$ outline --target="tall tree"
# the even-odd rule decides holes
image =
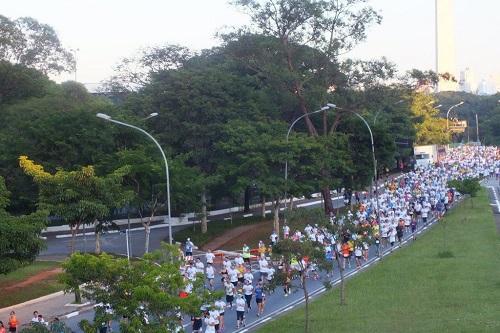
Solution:
[[[307,115],[318,102],[328,98],[328,93],[334,86],[345,85],[345,78],[340,74],[339,55],[350,50],[358,43],[366,38],[366,31],[369,26],[380,22],[381,18],[371,7],[365,5],[365,0],[322,1],[272,0],[263,1],[251,0],[237,0],[232,2],[249,13],[255,31],[266,37],[262,38],[243,32],[228,35],[225,39],[229,47],[236,42],[238,46],[232,54],[261,76],[275,84],[276,89],[288,92],[296,101],[296,108],[304,115],[308,133],[314,137],[331,134],[335,129],[339,118],[328,124],[329,117],[325,116],[319,126]],[[326,211],[332,211],[330,189],[324,186],[321,190],[324,198]],[[323,169],[323,177],[327,179],[330,175],[328,170]]]
[[[73,55],[63,47],[55,31],[51,26],[41,23],[30,17],[23,17],[12,20],[4,16],[0,15],[0,59],[39,70],[45,74],[55,74],[72,70],[75,64]]]
[[[41,238],[41,233],[47,222],[47,212],[41,211],[36,212],[29,215],[17,216],[12,216],[5,211],[9,204],[9,196],[10,194],[5,185],[4,179],[0,176],[0,239],[3,239],[0,243],[0,274],[5,274],[16,269],[21,266],[30,263],[35,260],[36,256],[44,247],[45,243]]]
[[[53,215],[64,220],[70,226],[72,238],[71,247],[72,253],[74,249],[74,241],[80,226],[94,224],[96,235],[96,253],[100,253],[99,224],[111,215],[112,209],[119,208],[130,200],[130,193],[123,190],[121,183],[123,177],[128,170],[124,168],[117,170],[113,173],[104,177],[98,177],[92,166],[84,167],[76,171],[65,171],[60,169],[54,174],[47,173],[42,166],[34,163],[25,156],[20,156],[19,161],[21,167],[26,174],[32,177],[39,187],[39,206],[48,211]]]
[[[416,136],[416,145],[441,144],[445,144],[450,143],[451,135],[447,128],[446,119],[439,117],[439,110],[432,105],[436,102],[433,97],[424,93],[415,92],[412,96],[411,110],[415,120]]]

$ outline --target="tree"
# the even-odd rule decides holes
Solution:
[[[133,149],[123,149],[110,156],[101,163],[100,168],[107,173],[125,167],[128,171],[124,177],[124,183],[133,194],[130,204],[138,214],[145,231],[145,253],[149,252],[150,227],[153,219],[161,209],[166,213],[167,187],[163,162],[159,160],[157,147],[150,147],[144,146]],[[186,167],[180,157],[169,160],[170,179],[172,191],[175,195],[171,198],[173,211],[184,212],[191,209],[195,210],[199,207],[198,196],[200,190],[198,173],[191,168]]]
[[[178,254],[180,250],[177,246],[163,244],[161,249],[146,255],[139,261],[130,263],[125,259],[116,259],[104,254],[97,256],[86,254],[74,253],[63,265],[64,272],[61,277],[66,286],[66,291],[73,291],[79,289],[79,284],[86,283],[85,289],[81,290],[84,297],[97,303],[109,304],[114,311],[113,315],[106,314],[103,308],[97,308],[94,322],[99,323],[109,320],[112,316],[117,318],[128,317],[127,322],[121,322],[120,332],[173,332],[179,326],[178,313],[187,314],[199,313],[201,306],[207,304],[220,297],[220,293],[210,293],[203,285],[203,279],[199,278],[195,281],[186,281],[180,272],[180,259]],[[81,322],[85,332],[95,332],[97,325],[92,325],[87,322]],[[179,293],[187,288],[192,288],[186,298],[179,297]],[[149,323],[144,322],[146,316]]]
[[[34,19],[29,17],[23,17],[12,20],[4,16],[0,16],[0,59],[13,63],[36,69],[45,74],[56,74],[73,69],[75,64],[73,55],[68,50],[64,49],[55,31],[51,26],[41,23]]]
[[[285,262],[288,263],[283,274],[289,274],[288,270],[293,269],[289,266],[292,261],[296,264],[295,268],[295,273],[298,274],[300,282],[300,287],[303,291],[305,300],[305,333],[309,332],[309,306],[310,298],[307,286],[307,272],[310,265],[316,265],[317,269],[331,271],[332,267],[331,263],[326,260],[325,253],[322,245],[316,242],[305,240],[301,242],[290,240],[292,239],[283,239],[273,249],[273,255],[282,256]],[[285,277],[281,279],[287,279]]]
[[[273,121],[251,122],[237,120],[228,122],[223,130],[224,140],[218,143],[218,147],[221,151],[222,156],[219,165],[219,173],[225,175],[226,184],[231,184],[232,190],[236,193],[241,193],[250,186],[257,188],[262,197],[271,199],[274,224],[274,230],[279,234],[279,217],[280,199],[285,191],[284,172],[284,162],[287,158],[287,148],[285,144],[286,123]]]
[[[435,101],[432,96],[422,93],[415,92],[412,96],[411,110],[415,120],[416,136],[416,145],[442,144],[446,144],[450,142],[451,137],[446,125],[446,119],[438,117],[439,112],[433,105]]]
[[[328,98],[328,92],[340,85],[345,85],[345,78],[340,72],[339,55],[350,50],[357,44],[366,38],[366,29],[373,24],[380,23],[381,18],[370,6],[364,6],[365,0],[323,1],[270,0],[262,2],[255,0],[235,0],[234,4],[241,7],[248,12],[256,32],[261,36],[243,31],[225,36],[227,47],[232,48],[234,57],[239,59],[259,76],[264,78],[273,86],[275,91],[286,93],[295,100],[295,109],[306,115],[321,102]],[[341,115],[340,113],[333,121],[325,115],[320,125],[314,123],[309,116],[305,117],[307,132],[314,137],[331,135],[335,130]],[[324,198],[326,212],[332,211],[330,189],[324,186],[321,190]],[[323,172],[323,179],[331,176],[326,168]]]
[[[464,178],[466,179],[458,180],[453,180],[448,182],[448,186],[454,188],[459,192],[462,194],[466,195],[470,195],[471,199],[471,207],[473,207],[473,198],[476,197],[481,188],[481,186],[478,179],[476,178]]]
[[[21,266],[33,262],[38,254],[44,248],[45,243],[41,238],[41,231],[45,228],[47,220],[47,212],[43,211],[38,211],[29,215],[16,216],[12,216],[5,211],[10,202],[9,198],[10,194],[5,185],[4,179],[0,176],[0,240],[0,274],[5,274],[14,270]]]
[[[49,92],[49,88],[53,85],[44,74],[34,69],[17,64],[12,64],[4,60],[0,60],[0,105],[8,103],[11,103],[31,97],[41,97]]]
[[[138,141],[131,131],[120,131],[112,127],[95,117],[95,113],[100,112],[112,114],[116,112],[110,103],[90,95],[81,84],[69,82],[58,85],[52,83],[46,88],[47,93],[39,97],[37,95],[2,105],[0,115],[0,123],[9,125],[0,127],[0,172],[5,178],[6,184],[12,192],[12,201],[9,211],[14,214],[25,214],[36,210],[36,197],[37,189],[30,178],[19,169],[18,157],[22,155],[30,156],[34,160],[43,161],[46,170],[53,173],[59,167],[66,169],[74,169],[87,165],[96,165],[102,161],[104,157],[116,151],[118,147],[129,146]],[[36,80],[36,77],[30,77],[29,80]]]
[[[100,253],[100,224],[109,218],[113,209],[122,207],[129,199],[131,194],[123,189],[121,184],[123,176],[129,171],[125,168],[117,170],[113,173],[102,177],[96,176],[93,166],[83,167],[77,171],[65,171],[60,169],[54,174],[47,173],[42,166],[36,164],[25,156],[21,156],[19,160],[20,166],[27,175],[31,176],[39,188],[39,206],[48,211],[53,215],[64,220],[70,227],[72,236],[71,249],[73,253],[75,237],[81,225],[86,224],[94,224],[96,237],[96,253]]]
[[[149,47],[139,50],[138,54],[130,57],[123,58],[115,67],[115,74],[103,83],[101,90],[107,92],[133,92],[150,83],[152,75],[159,72],[174,69],[181,68],[186,61],[194,55],[188,48],[179,45],[171,44],[170,45]]]

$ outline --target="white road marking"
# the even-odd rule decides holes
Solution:
[[[497,205],[497,209],[500,213],[500,205],[498,197],[494,186],[487,186],[492,190],[494,197],[496,207]]]
[[[70,313],[66,315],[66,318],[70,318],[76,316],[80,315],[79,314],[79,311],[75,311],[75,312]]]

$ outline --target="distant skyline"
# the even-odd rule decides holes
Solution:
[[[249,23],[248,18],[225,0],[146,0],[140,1],[120,0],[20,0],[12,1],[0,0],[0,14],[12,18],[29,16],[54,27],[65,47],[78,49],[78,81],[84,83],[97,83],[113,74],[112,68],[121,58],[132,55],[141,47],[175,43],[186,46],[196,51],[218,45],[219,41],[215,37],[216,32],[227,26],[239,26]],[[368,30],[368,39],[353,50],[348,57],[368,60],[385,56],[396,65],[400,71],[414,68],[435,70],[434,0],[405,1],[397,0],[372,0],[368,2],[383,15],[383,23]],[[499,30],[497,17],[500,12],[500,0],[455,0],[456,68],[455,76],[459,77],[459,72],[467,67],[474,71],[478,79],[492,77],[500,85],[500,46],[497,34]],[[74,79],[74,74],[70,73],[54,78],[58,81]]]

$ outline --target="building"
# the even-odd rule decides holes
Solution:
[[[475,80],[475,76],[472,70],[468,67],[466,69],[460,72],[459,89],[459,91],[470,93],[475,93],[477,88],[477,84]]]
[[[436,72],[439,74],[445,74],[449,75],[449,79],[447,80],[440,78],[437,87],[437,92],[442,91],[456,91],[458,88],[458,83],[456,77],[456,64],[455,57],[456,51],[455,47],[454,6],[454,0],[435,0],[435,17],[436,21],[435,25],[436,31]]]

